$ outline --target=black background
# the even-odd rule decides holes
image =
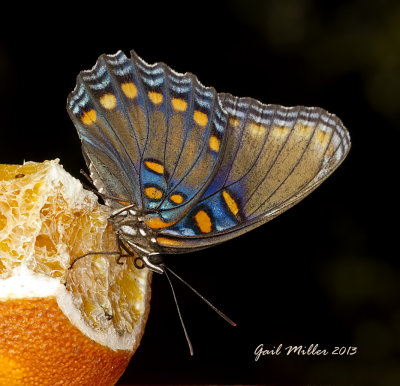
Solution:
[[[353,146],[346,161],[324,184],[297,206],[270,223],[225,244],[194,254],[167,257],[167,263],[238,323],[236,328],[229,326],[179,283],[175,285],[196,355],[190,357],[166,280],[159,276],[153,278],[151,312],[143,339],[120,383],[233,383],[262,384],[341,383],[388,385],[400,384],[400,325],[397,200],[398,156],[400,113],[400,7],[397,1],[349,1],[319,2],[315,0],[265,1],[248,0],[227,2],[170,3],[122,3],[38,6],[17,6],[3,12],[0,41],[0,163],[13,163],[59,158],[66,170],[77,178],[84,165],[78,137],[65,109],[66,97],[73,88],[78,71],[91,68],[100,54],[133,49],[147,62],[164,61],[178,72],[194,72],[203,84],[239,96],[251,96],[265,103],[320,106],[340,116],[351,134]],[[330,351],[335,347],[358,347],[355,356],[265,356],[255,363],[253,351],[261,343],[266,347],[315,344]]]

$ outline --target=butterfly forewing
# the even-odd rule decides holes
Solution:
[[[133,75],[131,63],[126,63],[123,56],[118,53],[112,56],[102,55],[90,71],[84,71],[79,74],[75,90],[70,94],[67,104],[67,108],[81,138],[83,151],[89,162],[91,172],[96,173],[103,183],[104,193],[134,202],[140,205],[141,200],[138,168],[138,164],[140,150],[137,137],[142,122],[139,116],[133,124],[129,112],[133,110],[140,111],[145,118],[142,107],[136,107],[141,101],[139,94],[134,98],[135,90],[126,86],[133,85],[132,79]]]
[[[96,186],[109,194],[136,205],[141,210],[148,227],[152,229],[159,247],[167,254],[202,248],[232,238],[268,221],[292,206],[315,188],[335,170],[345,157],[350,147],[350,139],[347,131],[338,118],[322,109],[298,106],[291,108],[274,105],[265,105],[251,98],[238,98],[228,94],[217,94],[214,89],[202,86],[194,75],[177,73],[163,63],[147,64],[133,52],[129,60],[121,51],[114,55],[102,55],[92,70],[79,74],[76,88],[69,96],[67,108],[81,138],[83,151]]]
[[[147,215],[148,223],[155,228],[164,227],[177,221],[186,214],[191,207],[196,203],[211,179],[219,163],[221,144],[224,140],[227,118],[227,114],[223,111],[214,89],[202,86],[192,74],[180,75],[174,72],[165,65],[161,64],[151,67],[143,63],[138,66],[143,73],[141,77],[144,91],[158,108],[148,112],[149,130],[142,159],[141,184],[146,200],[146,208],[154,212]],[[148,78],[152,71],[159,74],[159,78],[151,83]]]

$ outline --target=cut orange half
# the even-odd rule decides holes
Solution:
[[[79,181],[69,175],[55,159],[41,163],[28,162],[23,165],[0,165],[0,384],[15,385],[52,385],[57,384],[80,385],[112,385],[121,376],[141,339],[149,310],[151,271],[146,269],[136,270],[132,258],[127,258],[122,265],[117,263],[117,255],[91,255],[78,260],[70,270],[71,261],[86,253],[96,251],[117,251],[116,238],[107,220],[109,213],[106,207],[99,205],[94,194],[83,189]]]

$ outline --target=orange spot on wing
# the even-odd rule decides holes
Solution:
[[[133,99],[137,97],[138,93],[137,89],[134,83],[130,82],[126,82],[121,85],[121,88],[126,97],[130,99]]]
[[[273,134],[277,136],[283,136],[287,134],[289,132],[290,128],[286,126],[274,126],[272,130]]]
[[[302,135],[307,135],[311,132],[312,128],[310,125],[300,124],[302,123],[297,123],[294,128]]]
[[[322,130],[318,130],[317,135],[317,139],[320,143],[325,144],[328,140],[329,137],[327,132],[326,132]]]
[[[203,210],[199,210],[194,217],[195,220],[197,225],[202,233],[210,233],[212,229],[212,223],[210,218],[208,214]]]
[[[229,193],[225,190],[223,190],[222,194],[225,201],[229,209],[232,213],[234,215],[236,215],[237,214],[239,210],[236,202]]]
[[[208,118],[207,114],[197,110],[195,110],[193,116],[193,120],[200,126],[204,127],[206,126],[208,122]]]
[[[86,125],[90,125],[97,121],[97,114],[95,110],[93,109],[86,112],[84,112],[82,117],[81,118],[82,122]]]
[[[153,229],[157,229],[164,228],[174,225],[178,220],[177,220],[173,222],[165,222],[159,217],[152,217],[145,219],[145,221],[146,225]]]
[[[182,245],[182,242],[178,240],[165,237],[157,237],[156,239],[158,243],[158,244],[162,245],[173,246]]]
[[[180,98],[172,98],[172,105],[175,110],[178,111],[182,112],[186,110],[187,108],[187,102],[184,100]]]
[[[109,93],[104,95],[100,98],[100,102],[103,107],[110,110],[115,108],[117,104],[117,102],[116,98],[113,94]]]
[[[159,174],[163,174],[164,170],[164,168],[162,164],[152,161],[145,161],[145,165],[151,170]]]
[[[209,146],[212,151],[217,152],[219,151],[220,145],[220,141],[216,136],[212,135],[209,140]]]
[[[163,194],[162,191],[154,187],[148,187],[144,189],[146,196],[151,199],[155,199],[157,200],[161,199]]]
[[[163,100],[163,95],[160,93],[155,92],[151,91],[149,91],[148,94],[148,96],[150,100],[153,104],[161,104]]]
[[[172,201],[177,204],[181,204],[183,201],[183,196],[179,194],[174,194],[170,196],[171,201]]]
[[[265,134],[267,131],[267,127],[261,124],[253,122],[252,122],[248,124],[248,128],[251,133],[256,136],[260,136],[265,135]]]

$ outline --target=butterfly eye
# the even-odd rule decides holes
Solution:
[[[162,264],[163,261],[161,255],[157,254],[153,254],[148,257],[149,260],[152,264],[157,265]]]

